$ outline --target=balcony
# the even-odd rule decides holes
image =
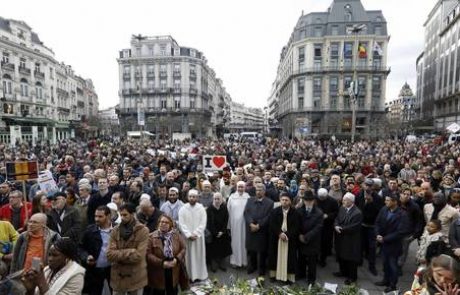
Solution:
[[[30,75],[31,73],[31,69],[25,67],[21,67],[20,65],[19,69],[19,73],[20,73],[24,75]]]
[[[147,78],[154,78],[155,76],[154,72],[153,71],[149,71],[148,73],[147,71]]]
[[[166,87],[160,87],[160,93],[167,93],[168,92],[168,88]]]
[[[167,78],[167,72],[165,71],[160,71],[160,78]]]
[[[181,88],[179,87],[174,87],[173,89],[173,93],[176,94],[181,94]]]
[[[1,65],[2,70],[10,71],[14,71],[15,69],[15,65],[11,63],[6,63],[2,62]]]
[[[123,73],[123,79],[126,80],[130,80],[131,78],[131,74],[129,73]]]
[[[130,93],[130,89],[123,89],[122,91],[122,95],[129,95]]]
[[[189,91],[190,94],[195,95],[198,93],[197,89],[196,88],[192,88],[192,86]]]
[[[42,72],[35,70],[34,73],[34,77],[40,79],[45,79],[45,74]]]
[[[176,78],[181,78],[181,72],[179,71],[174,71],[173,73],[173,77]]]

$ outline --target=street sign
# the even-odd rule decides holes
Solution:
[[[138,125],[141,126],[145,126],[145,113],[143,109],[144,108],[138,107]]]
[[[6,164],[6,168],[7,180],[12,181],[18,180],[22,180],[37,179],[38,177],[38,165],[37,161],[24,161],[20,162],[7,162]]]

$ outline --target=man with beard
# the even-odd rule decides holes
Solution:
[[[269,256],[269,275],[272,280],[278,280],[284,282],[295,283],[296,257],[296,250],[298,242],[299,228],[299,216],[297,211],[291,205],[291,198],[285,193],[280,196],[281,206],[274,209],[270,215],[269,226]]]
[[[147,269],[146,256],[149,234],[149,230],[135,218],[135,206],[129,202],[121,206],[120,213],[122,219],[121,224],[115,227],[111,233],[107,254],[107,258],[111,265],[111,281],[110,285],[114,291],[114,295],[121,294],[142,294],[144,288],[147,284]]]
[[[337,201],[328,195],[328,191],[324,188],[320,188],[318,191],[317,207],[323,212],[323,226],[321,232],[321,253],[319,261],[319,266],[325,267],[327,257],[332,254],[333,239],[334,229],[334,221],[338,213],[339,207]]]
[[[194,190],[190,190],[188,198],[189,202],[179,209],[179,218],[178,222],[180,230],[186,239],[186,268],[189,274],[191,281],[205,280],[208,276],[206,261],[205,240],[205,236],[204,232],[207,224],[207,216],[206,211],[200,203],[197,203],[199,194],[198,191],[193,189]]]
[[[166,182],[167,176],[167,169],[166,165],[161,165],[160,168],[159,175],[156,176],[156,185],[163,184]]]
[[[247,273],[249,274],[253,273],[258,268],[260,276],[265,275],[267,254],[268,230],[268,224],[269,216],[273,208],[273,201],[265,197],[265,186],[259,183],[256,187],[256,197],[250,198],[247,202],[244,212],[244,216],[246,223],[246,249],[248,252],[249,264]]]
[[[316,199],[311,190],[305,192],[303,198],[304,206],[297,209],[300,217],[299,240],[300,241],[298,250],[299,256],[298,266],[299,272],[298,274],[300,278],[305,277],[306,267],[308,267],[307,284],[310,285],[314,285],[316,280],[316,266],[321,250],[320,251],[321,243],[321,231],[323,226],[324,214],[316,205]]]
[[[140,180],[136,180],[132,181],[129,187],[129,193],[127,202],[134,204],[137,207],[139,204],[141,195],[143,194],[143,186]]]
[[[425,205],[423,210],[426,224],[433,219],[437,219],[441,221],[441,225],[442,227],[441,231],[445,237],[448,237],[448,234],[451,223],[457,220],[459,216],[459,212],[454,208],[447,203],[447,199],[443,192],[438,192],[433,195],[433,203]]]
[[[83,266],[86,268],[84,293],[87,293],[91,295],[98,295],[102,294],[105,279],[110,283],[110,263],[108,262],[106,254],[112,228],[110,209],[106,206],[101,206],[96,209],[95,216],[95,224],[90,225],[86,228],[82,237],[80,258]]]
[[[380,210],[384,205],[377,193],[373,190],[374,182],[371,178],[366,178],[363,185],[363,189],[359,193],[355,203],[357,207],[361,210],[363,217],[361,228],[361,249],[363,252],[364,256],[368,261],[368,269],[373,275],[377,275],[377,271],[375,266],[376,260],[376,244],[375,221]]]
[[[247,253],[245,248],[246,240],[246,235],[244,214],[244,210],[248,200],[250,198],[249,194],[245,192],[245,182],[241,181],[237,183],[237,190],[235,193],[231,194],[227,202],[227,207],[229,215],[229,228],[231,232],[231,238],[232,254],[230,257],[230,264],[234,267],[241,267],[247,265]]]
[[[169,190],[168,201],[162,205],[160,209],[162,212],[170,217],[177,223],[179,215],[179,212],[180,208],[185,204],[180,200],[178,200],[178,197],[179,193],[177,189],[178,188],[172,187]]]
[[[180,185],[176,182],[175,181],[175,174],[171,171],[166,174],[166,181],[164,183],[167,188],[168,189],[172,187],[174,187],[178,189],[180,189]]]
[[[204,207],[205,209],[209,207],[212,204],[213,200],[213,194],[212,187],[211,183],[207,180],[204,180],[202,184],[202,190],[199,201]]]

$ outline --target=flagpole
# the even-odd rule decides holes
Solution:
[[[358,36],[359,32],[363,30],[365,27],[364,23],[359,25],[357,25],[353,26],[353,28],[352,32],[354,35],[354,44],[353,49],[356,45],[356,49],[354,53],[353,80],[355,84],[353,88],[358,89],[359,89],[359,82],[357,78],[357,60],[359,56],[358,52],[359,52]],[[351,143],[355,143],[356,123],[356,109],[358,96],[358,92],[357,91],[352,93],[354,94],[351,96],[352,110],[352,122]]]

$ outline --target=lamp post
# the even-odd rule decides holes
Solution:
[[[359,93],[359,84],[357,76],[357,68],[358,50],[354,50],[353,71],[353,81],[349,89],[350,99],[352,106],[352,124],[351,137],[351,141],[353,144],[355,140],[356,126],[356,109],[357,101]],[[356,49],[359,49],[358,39],[358,35],[362,30],[366,28],[366,24],[361,24],[357,25],[354,25],[349,32],[354,34],[354,42],[353,49],[355,49],[355,43],[356,45]]]

